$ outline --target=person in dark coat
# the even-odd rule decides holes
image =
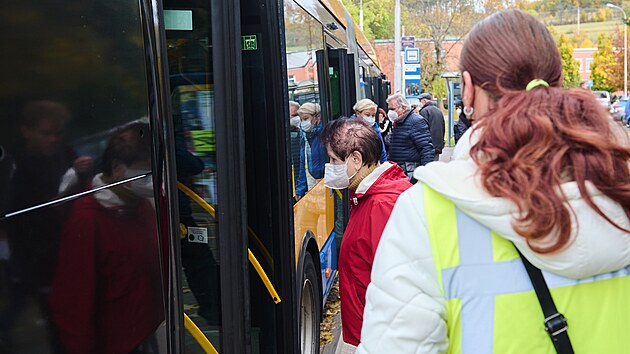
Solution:
[[[461,100],[460,100],[455,104],[459,117],[458,121],[454,124],[454,135],[456,144],[466,131],[471,125],[471,122],[466,116],[463,112],[463,104]]]
[[[414,170],[417,166],[425,165],[434,160],[435,153],[435,149],[432,143],[429,126],[426,120],[410,109],[410,104],[402,94],[395,94],[388,97],[387,102],[389,111],[388,114],[389,119],[394,123],[394,127],[391,133],[391,146],[389,152],[389,160],[395,162],[402,167],[406,174],[411,178]]]
[[[443,113],[438,107],[436,103],[432,101],[432,97],[430,93],[424,93],[419,96],[421,107],[419,113],[422,116],[427,120],[431,134],[431,139],[435,149],[434,161],[439,161],[439,156],[442,152],[444,145],[445,125]]]

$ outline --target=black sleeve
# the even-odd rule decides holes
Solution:
[[[418,117],[419,119],[414,120],[411,135],[414,145],[418,151],[420,155],[420,164],[425,165],[430,162],[434,161],[435,154],[435,150],[433,145],[431,141],[431,137],[429,127],[427,122],[423,117]]]

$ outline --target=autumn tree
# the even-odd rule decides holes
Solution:
[[[616,64],[615,53],[613,49],[611,36],[601,33],[598,35],[598,50],[595,54],[593,63],[591,66],[591,78],[593,81],[593,89],[612,92],[619,89],[618,80],[614,71]]]
[[[364,27],[363,32],[369,40],[380,39],[390,39],[394,37],[394,8],[395,4],[394,0],[363,0]],[[360,13],[359,0],[343,0],[344,4],[356,23],[359,24]]]
[[[623,32],[623,27],[617,27],[613,35],[613,47],[615,50],[615,60],[616,64],[612,70],[612,75],[615,80],[615,85],[621,90],[624,86],[624,45],[623,41],[624,37]]]
[[[435,90],[434,85],[440,85],[441,75],[445,70],[446,60],[453,46],[446,46],[444,42],[449,41],[457,42],[461,41],[471,28],[475,22],[484,15],[479,12],[475,11],[475,3],[471,0],[406,0],[405,5],[409,15],[414,18],[416,22],[424,26],[421,34],[430,44],[428,51],[423,58],[430,61],[422,64],[423,86],[426,90],[432,92],[440,100],[439,93]]]
[[[560,36],[558,44],[558,48],[562,59],[563,75],[563,86],[566,88],[571,88],[578,87],[580,82],[580,77],[579,64],[577,60],[573,57],[573,53],[574,49],[570,41],[563,35]]]

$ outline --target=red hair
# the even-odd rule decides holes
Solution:
[[[471,156],[478,165],[483,186],[491,195],[509,199],[516,204],[520,213],[513,225],[516,232],[525,237],[530,247],[540,253],[550,253],[561,249],[568,243],[571,233],[571,212],[560,185],[573,180],[587,204],[606,220],[620,230],[630,232],[607,216],[593,201],[587,187],[587,181],[605,195],[622,206],[626,214],[630,219],[630,148],[615,135],[607,113],[590,92],[580,89],[567,90],[562,88],[562,63],[557,47],[546,27],[532,16],[518,10],[507,10],[489,17],[474,27],[464,45],[461,56],[461,70],[469,72],[474,83],[488,92],[495,102],[488,113],[476,119],[475,128],[480,130],[479,141],[471,148]],[[550,87],[539,86],[527,92],[525,88],[533,79],[542,79],[549,83]],[[554,239],[549,247],[535,247],[531,241],[543,239],[550,234]]]

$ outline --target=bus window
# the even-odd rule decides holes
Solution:
[[[163,3],[172,105],[178,186],[179,221],[180,227],[183,295],[184,311],[202,331],[217,350],[221,349],[220,336],[220,289],[217,222],[215,211],[217,207],[217,178],[214,103],[214,91],[210,3],[196,0],[168,0]],[[201,353],[202,349],[190,334],[186,331],[184,344],[186,352]]]
[[[318,65],[315,52],[323,48],[323,33],[321,25],[312,17],[300,7],[292,1],[285,1],[285,29],[287,53],[286,52],[289,83],[289,100],[299,104],[298,115],[300,119],[299,125],[294,124],[291,129],[292,161],[292,167],[294,174],[294,191],[295,199],[299,200],[323,178],[324,165],[327,161],[327,156],[325,150],[319,141],[319,137],[323,123],[321,111],[319,87],[317,73]]]
[[[162,261],[155,208],[159,200],[154,200],[151,156],[152,152],[147,73],[140,4],[122,1],[100,2],[57,2],[26,1],[2,4],[1,13],[3,53],[0,57],[2,67],[9,68],[1,78],[0,105],[0,175],[2,180],[0,226],[0,353],[129,352],[165,352],[158,339],[165,337]]]

